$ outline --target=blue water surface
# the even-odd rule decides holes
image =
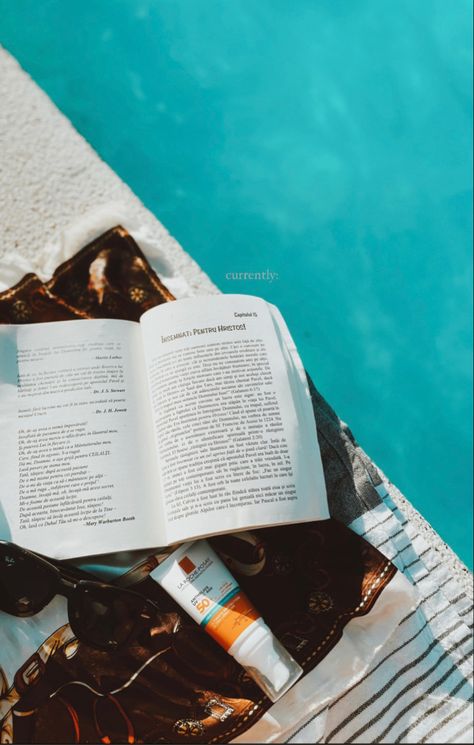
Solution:
[[[360,443],[453,548],[471,566],[472,484],[471,236],[472,164],[471,123],[472,8],[468,0],[131,0],[0,0],[0,39],[82,133],[189,251],[224,291],[259,294],[280,306],[316,385],[353,430]],[[234,272],[272,272],[274,279],[234,280]]]

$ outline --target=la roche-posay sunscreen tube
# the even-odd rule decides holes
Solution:
[[[182,545],[151,572],[151,575],[207,633],[243,666],[249,674],[274,703],[302,676],[303,670],[274,636],[258,612],[240,588],[238,583],[207,541],[201,540]]]

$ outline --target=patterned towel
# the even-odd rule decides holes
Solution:
[[[257,532],[256,545],[265,546],[266,561],[261,573],[244,571],[240,579],[294,655],[306,664],[307,674],[295,688],[273,707],[261,697],[229,657],[208,643],[186,619],[177,620],[179,610],[160,596],[163,612],[161,634],[154,637],[155,648],[135,647],[119,673],[103,658],[79,645],[71,636],[62,599],[58,598],[36,618],[19,620],[0,615],[0,667],[4,677],[0,708],[4,741],[67,741],[94,742],[99,733],[93,712],[100,710],[100,732],[114,741],[177,742],[276,741],[317,742],[399,742],[437,741],[438,732],[467,738],[470,717],[466,675],[468,604],[449,577],[438,579],[444,568],[433,566],[438,561],[390,500],[378,471],[356,443],[347,429],[312,385],[312,395],[333,520],[302,527],[280,531]],[[86,246],[76,257],[62,265],[46,284],[31,274],[8,292],[0,294],[0,318],[6,323],[101,316],[136,318],[151,305],[173,299],[125,229],[115,228]],[[86,696],[57,697],[57,685],[88,677],[90,688],[98,689],[99,704]],[[90,562],[98,572],[119,575],[136,560],[117,556]],[[264,589],[294,591],[286,612],[279,617]],[[205,680],[190,673],[196,659],[207,659]],[[418,587],[418,610],[412,611],[413,598],[402,572]],[[140,694],[127,682],[130,670],[139,671]],[[109,692],[125,688],[128,698],[113,702]],[[147,595],[160,592],[145,579],[141,586]],[[32,687],[23,684],[29,661]],[[179,706],[172,690],[179,675]],[[138,571],[148,572],[152,562],[138,563]],[[233,548],[216,545],[227,557]],[[31,667],[31,660],[39,651],[41,660]]]

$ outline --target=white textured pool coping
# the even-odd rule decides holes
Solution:
[[[184,277],[194,294],[216,293],[217,288],[195,262],[169,234],[162,224],[148,211],[125,183],[104,162],[11,56],[0,47],[0,262],[9,261],[12,256],[22,257],[27,270],[35,270],[43,260],[46,240],[58,239],[65,229],[79,217],[103,205],[120,202],[135,219],[151,231],[163,255],[176,274]],[[438,553],[466,592],[472,596],[471,575],[457,556],[400,492],[395,491],[395,498],[405,515]]]

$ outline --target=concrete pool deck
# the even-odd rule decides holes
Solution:
[[[192,294],[216,293],[218,289],[196,263],[169,234],[162,224],[150,213],[122,180],[108,167],[41,90],[6,51],[0,49],[0,143],[1,151],[0,174],[0,223],[2,227],[2,241],[0,249],[0,279],[10,285],[28,271],[43,271],[49,241],[60,241],[64,230],[82,216],[103,205],[119,202],[139,225],[145,226],[154,239],[173,274],[184,277]],[[399,508],[431,547],[439,554],[439,558],[457,580],[463,591],[472,596],[471,573],[452,550],[396,488],[392,487],[390,493]],[[9,276],[9,267],[13,259],[21,261],[22,273]]]

